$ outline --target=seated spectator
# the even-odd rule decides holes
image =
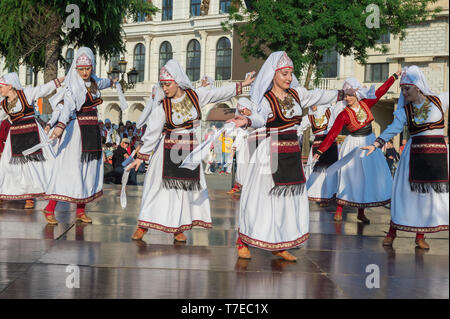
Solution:
[[[128,159],[131,154],[132,150],[128,151],[129,146],[130,142],[128,138],[123,138],[120,144],[114,152],[113,151],[112,162],[113,170],[107,174],[105,174],[105,179],[111,180],[116,184],[121,184],[122,178],[124,171],[125,167],[123,166],[123,162]],[[137,185],[136,172],[134,169],[130,171],[128,182],[127,185]]]

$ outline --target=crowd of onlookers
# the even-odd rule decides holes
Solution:
[[[117,125],[112,123],[109,119],[105,119],[105,121],[99,121],[99,125],[102,138],[102,144],[104,160],[104,182],[120,184],[122,181],[122,177],[126,165],[130,163],[131,159],[128,158],[133,155],[134,159],[142,144],[142,137],[145,131],[146,125],[140,129],[136,129],[136,124],[128,120],[124,125],[122,122]],[[131,170],[129,175],[128,184],[131,185],[137,185],[136,174],[137,176],[136,170]],[[137,172],[145,172],[145,166],[143,163]]]

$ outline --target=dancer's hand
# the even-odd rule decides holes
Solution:
[[[247,117],[238,115],[237,114],[234,118],[227,121],[225,122],[228,123],[232,122],[234,123],[236,127],[241,127],[246,126],[248,125],[248,121]]]
[[[374,144],[363,147],[359,148],[363,150],[368,150],[369,152],[365,155],[368,156],[375,151],[376,148]]]
[[[244,87],[248,86],[255,80],[254,75],[257,73],[254,71],[252,71],[248,77],[242,82],[242,86]]]
[[[135,159],[129,166],[128,171],[134,168],[135,168],[135,171],[137,171],[142,163],[143,161],[140,159]]]
[[[394,73],[399,77],[401,76],[402,72],[402,70],[400,70]]]
[[[63,129],[59,127],[55,127],[55,128],[52,133],[50,137],[50,139],[55,139],[61,137],[64,131]]]
[[[313,155],[314,160],[317,160],[318,161],[320,157],[320,155],[316,153],[316,154]]]
[[[48,134],[51,128],[50,124],[47,124],[44,129],[45,133]]]

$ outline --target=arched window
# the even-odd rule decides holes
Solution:
[[[142,82],[144,81],[145,67],[145,47],[143,44],[139,43],[140,44],[137,44],[134,50],[134,61],[133,65],[134,67],[139,73],[138,72],[137,82]]]
[[[110,70],[115,69],[113,68],[119,69],[119,65],[118,63],[120,60],[120,54],[118,53],[111,56],[109,64],[109,68]]]
[[[65,58],[66,64],[65,70],[65,74],[67,74],[70,68],[74,58],[74,50],[72,48],[68,48],[70,49],[67,49]]]
[[[200,44],[197,40],[193,39],[188,43],[187,50],[187,61],[186,66],[187,64],[186,71],[188,76],[191,81],[195,81],[199,80],[200,76],[200,63],[201,53]]]
[[[166,41],[165,41],[161,44],[159,54],[159,68],[163,67],[170,59],[172,59],[173,54],[172,51],[172,47],[170,43]]]
[[[163,0],[162,7],[162,21],[172,20],[173,14],[173,0]]]
[[[231,79],[231,55],[232,57],[231,43],[229,39],[225,37],[221,37],[217,43],[216,50],[216,71],[215,80],[227,80]]]

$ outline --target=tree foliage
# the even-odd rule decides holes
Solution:
[[[19,1],[13,0],[0,0],[0,52],[5,57],[7,67],[16,69],[21,62],[41,69],[46,67],[45,54],[46,47],[51,40],[57,39],[58,57],[60,61],[65,60],[60,56],[61,48],[65,45],[72,45],[76,47],[87,46],[98,52],[105,58],[124,51],[122,25],[127,14],[136,17],[139,12],[153,15],[158,9],[146,0],[23,0]],[[64,24],[71,12],[66,12],[66,7],[71,4],[78,5],[80,16],[80,27],[67,29]]]
[[[434,3],[438,0],[288,0],[265,0],[251,1],[251,9],[244,9],[240,0],[233,0],[235,4],[240,2],[241,6],[231,6],[229,20],[223,24],[224,28],[229,29],[234,28],[242,45],[242,55],[246,60],[250,57],[261,58],[266,58],[270,52],[282,50],[286,51],[296,65],[295,72],[300,77],[305,69],[310,66],[316,67],[326,54],[334,49],[339,54],[344,56],[353,55],[358,62],[364,63],[368,56],[368,50],[373,49],[383,52],[387,52],[387,46],[376,43],[386,32],[403,38],[408,25],[415,24],[425,21],[429,16],[437,13],[440,9],[428,10],[430,4]],[[375,5],[379,10],[379,27],[373,27],[376,18],[376,12],[369,5]],[[321,70],[315,69],[316,75],[320,76]]]

